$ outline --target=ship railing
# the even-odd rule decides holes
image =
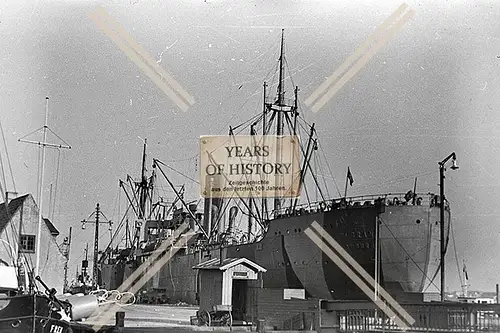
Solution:
[[[405,311],[414,319],[414,323],[410,325],[407,331],[420,332],[480,332],[478,331],[496,332],[500,332],[500,304],[490,304],[468,303],[448,302],[444,303],[436,302],[428,302],[430,303],[410,304],[401,304]],[[373,303],[341,303],[333,305],[337,318],[338,327],[337,328],[339,332],[357,332],[361,331],[370,332],[379,331],[392,332],[401,331],[401,329],[396,323],[394,318],[390,318],[383,312],[377,309]]]
[[[297,205],[295,208],[295,213],[305,214],[313,212],[326,211],[339,208],[375,206],[378,199],[386,206],[421,206],[430,207],[439,206],[440,202],[439,195],[432,193],[419,193],[407,192],[405,193],[389,193],[374,195],[366,195],[343,198],[332,199],[324,201],[320,201]],[[291,209],[289,206],[278,210],[278,215],[291,215]],[[445,209],[449,209],[449,203],[445,198]]]
[[[275,104],[277,101],[277,97],[275,96],[269,96],[265,98],[265,103],[269,105]],[[291,98],[283,98],[283,104],[286,106],[290,106],[290,107],[294,106],[295,101]]]

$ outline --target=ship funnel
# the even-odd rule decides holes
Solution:
[[[460,168],[457,166],[456,159],[454,159],[452,160],[452,164],[451,168],[452,170],[456,170]]]
[[[208,195],[205,197],[204,208],[204,218],[203,227],[209,236],[212,234],[212,230],[216,224],[219,216],[219,212],[221,211],[223,203],[223,198],[212,197],[212,195]],[[212,193],[212,188],[216,187],[220,187],[221,180],[220,177],[216,177],[207,175],[206,183],[207,185],[206,189],[207,193]]]
[[[235,220],[238,213],[238,207],[236,206],[232,206],[229,212],[229,222],[227,230],[227,234],[231,234],[233,225],[234,225]]]

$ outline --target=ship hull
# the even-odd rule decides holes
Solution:
[[[339,245],[353,257],[367,273],[373,277],[375,272],[375,231],[378,215],[380,248],[379,264],[380,268],[379,282],[389,293],[420,293],[429,284],[439,265],[439,207],[407,205],[383,206],[382,210],[372,205],[367,207],[339,209],[323,212],[313,212],[292,216],[285,216],[272,221],[266,234],[260,242],[226,247],[228,257],[246,257],[268,270],[263,276],[263,286],[267,288],[290,288],[305,289],[307,296],[330,300],[348,300],[366,299],[366,297],[352,281],[304,232],[313,222],[317,222]],[[198,304],[197,296],[198,284],[197,272],[192,267],[213,257],[219,257],[219,250],[189,253],[179,252],[148,282],[148,287],[162,292],[166,298],[172,302],[180,301],[192,304]],[[132,271],[130,264],[124,270],[123,265],[109,264],[102,266],[105,289],[116,289]],[[449,222],[449,211],[446,211],[447,227]]]
[[[96,333],[93,327],[74,322],[69,322],[62,319],[58,312],[54,310],[48,298],[44,296],[34,295],[19,295],[14,297],[0,298],[0,332],[5,333],[25,333],[29,332],[38,333]],[[114,328],[104,327],[98,332],[112,332]]]

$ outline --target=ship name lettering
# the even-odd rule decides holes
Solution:
[[[58,325],[51,325],[50,332],[51,333],[63,333],[63,327]]]

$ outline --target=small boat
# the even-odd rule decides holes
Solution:
[[[95,301],[93,303],[89,298],[84,302],[72,302],[70,297],[66,297],[59,299],[56,295],[55,289],[51,289],[38,277],[35,279],[45,287],[45,294],[40,292],[36,293],[20,293],[19,295],[14,287],[12,276],[15,276],[15,268],[6,266],[2,267],[2,280],[0,283],[0,293],[5,293],[3,297],[0,295],[0,332],[5,333],[92,333],[96,332],[91,326],[80,323],[76,321],[95,311],[94,307],[98,306],[98,298],[94,296]],[[110,332],[115,328],[107,326],[102,328],[97,332]],[[74,295],[73,298],[78,298],[83,297]]]
[[[98,313],[99,306],[111,303],[120,303],[121,293],[102,291],[90,295],[74,294],[67,294],[56,296],[57,290],[48,286],[38,275],[39,261],[40,257],[41,229],[42,213],[40,208],[38,214],[37,240],[38,244],[35,256],[36,260],[35,270],[30,264],[25,253],[15,249],[10,243],[2,239],[11,249],[10,264],[0,257],[0,333],[96,333],[93,326],[83,324],[82,321]],[[10,207],[11,203],[5,197],[5,202],[0,205],[0,215],[8,222],[15,210]],[[16,233],[10,233],[14,243],[20,244],[21,240],[16,238]],[[44,136],[47,129],[48,105],[46,111],[46,122],[43,128]],[[100,328],[99,332],[106,332],[113,328],[107,327]],[[39,193],[40,201],[38,205],[42,206],[42,194]],[[41,170],[45,169],[43,157]],[[42,174],[42,184],[39,188],[43,188],[43,170]],[[42,149],[49,144],[43,143]]]

